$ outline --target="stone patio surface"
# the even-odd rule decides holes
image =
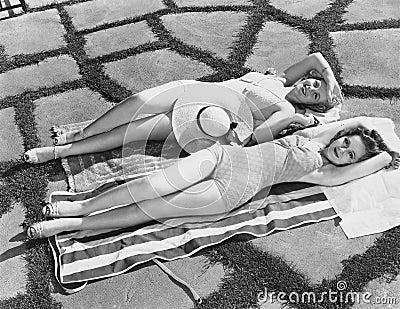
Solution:
[[[195,10],[174,14],[163,15],[162,11],[172,4],[179,8],[195,7],[199,8],[231,5],[252,7],[254,1],[198,0],[177,0],[173,1],[151,0],[93,0],[80,3],[58,0],[25,0],[31,11],[20,15],[0,20],[0,58],[10,59],[14,56],[41,54],[46,55],[35,63],[0,72],[0,100],[43,88],[85,80],[85,73],[75,57],[65,52],[67,30],[61,21],[60,8],[69,16],[71,25],[78,31],[82,31],[85,41],[84,49],[88,58],[100,61],[105,76],[133,93],[176,79],[197,79],[215,74],[215,68],[193,56],[183,56],[170,49],[146,50],[110,61],[107,55],[120,55],[133,49],[157,43],[161,39],[146,19],[146,15],[160,10],[160,18],[166,30],[178,40],[225,62],[234,53],[232,48],[249,19],[249,10],[233,11],[220,9],[210,12],[199,12]],[[355,254],[362,254],[380,234],[351,240],[347,240],[341,229],[330,221],[311,225],[253,240],[254,245],[271,253],[282,256],[317,284],[324,278],[333,278],[343,270],[341,261]],[[53,296],[66,308],[141,308],[193,308],[193,303],[185,292],[177,286],[154,264],[119,276],[91,283],[81,292],[71,295],[60,294],[56,288]],[[400,28],[393,29],[337,31],[328,35],[333,42],[335,55],[343,69],[341,76],[343,83],[351,85],[400,88]],[[53,124],[67,124],[96,118],[115,105],[100,93],[83,86],[77,89],[43,97],[34,101],[34,119],[41,147],[52,145],[48,130]],[[244,66],[263,73],[269,67],[274,67],[279,71],[305,57],[310,52],[310,38],[303,32],[289,25],[272,20],[266,20],[259,32],[252,53],[244,62]],[[13,236],[21,232],[25,214],[22,205],[15,203],[11,211],[0,218],[0,298],[12,297],[25,291],[26,270],[21,256],[26,248],[22,241],[12,241]],[[225,272],[220,264],[209,266],[205,257],[197,256],[165,264],[194,287],[201,296],[206,296],[217,290]],[[27,149],[18,124],[15,108],[9,107],[0,110],[0,161],[18,160]],[[400,7],[397,0],[368,1],[352,2],[343,16],[344,22],[349,24],[400,18]],[[400,136],[400,99],[360,98],[346,98],[342,112],[392,118],[396,125],[396,133]],[[270,0],[271,5],[295,17],[309,19],[329,7],[331,1],[305,0]],[[400,307],[400,282],[396,281],[389,284],[381,280],[373,280],[366,289],[375,296],[396,297]],[[61,174],[49,180],[48,192],[67,189],[65,178]],[[391,305],[355,304],[354,309],[399,308]],[[276,304],[263,304],[262,308],[281,308]]]

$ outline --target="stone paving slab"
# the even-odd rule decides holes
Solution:
[[[340,226],[335,226],[332,220],[285,231],[264,237],[252,240],[252,243],[267,252],[281,256],[287,261],[295,266],[296,269],[303,273],[314,283],[319,283],[324,278],[332,278],[342,272],[342,266],[341,261],[355,254],[362,254],[366,249],[372,245],[374,241],[380,234],[371,235],[353,239],[347,239]]]
[[[148,0],[144,1],[140,0],[116,0],[112,1],[106,0],[95,0],[81,3],[66,7],[67,12],[70,14],[73,23],[77,30],[92,28],[96,26],[142,15],[143,14],[150,13],[157,10],[165,8],[163,4],[162,0]]]
[[[25,215],[24,214],[22,205],[18,204],[14,204],[11,212],[4,215],[0,218],[0,288],[0,299],[14,296],[18,293],[25,293],[25,275],[26,271],[25,266],[25,262],[21,256],[25,250],[25,244],[21,241],[16,241],[10,240],[15,236],[23,231],[22,227],[20,225],[24,220]]]
[[[377,20],[381,20],[393,18],[394,19],[399,19],[400,15],[400,6],[398,0],[363,0],[361,1],[353,1],[348,7],[343,17],[344,20],[349,23],[366,22]]]
[[[58,57],[48,58],[36,65],[31,65],[16,69],[0,74],[0,99],[10,96],[20,94],[25,91],[37,89],[41,87],[51,87],[67,81],[71,81],[81,78],[78,72],[78,68],[74,60],[69,56],[63,55]]]
[[[278,72],[284,70],[294,63],[303,59],[308,55],[308,45],[310,43],[305,34],[287,26],[276,22],[266,22],[258,36],[257,42],[253,49],[253,53],[247,60],[246,65],[260,72],[265,72],[270,67],[274,67]]]
[[[92,33],[85,36],[86,41],[85,50],[90,57],[94,57],[108,54],[117,51],[135,47],[149,42],[153,42],[157,39],[144,21],[133,24],[130,24],[97,32]]]
[[[331,2],[330,0],[270,0],[270,4],[277,8],[281,9],[285,11],[290,14],[304,17],[305,18],[311,18],[318,12],[326,9]]]
[[[52,146],[52,141],[49,130],[52,125],[61,125],[80,122],[97,118],[109,110],[113,105],[105,100],[98,94],[86,88],[82,88],[74,91],[69,91],[55,95],[41,98],[33,102],[36,107],[34,112],[39,136],[41,141],[41,146]]]
[[[400,29],[384,29],[382,30],[358,31],[359,30],[344,32],[343,31],[330,33],[335,45],[334,49],[343,68],[342,78],[345,83],[370,86],[391,87],[399,87],[400,73],[400,59],[399,55],[400,45]]]
[[[230,48],[235,40],[235,36],[245,24],[247,15],[246,13],[226,12],[211,12],[209,13],[202,12],[198,13],[190,13],[167,15],[161,18],[165,27],[173,33],[173,35],[185,43],[203,49],[205,48],[220,57],[225,58],[229,55]]]
[[[168,50],[160,50],[152,52],[147,52],[118,61],[108,63],[104,65],[106,73],[113,79],[117,81],[121,85],[136,92],[163,84],[170,81],[182,79],[196,79],[206,75],[212,74],[213,70],[203,63],[179,55]]]
[[[63,36],[65,34],[65,30],[60,23],[60,19],[57,10],[52,9],[45,11],[26,14],[13,18],[2,21],[0,36],[1,45],[3,45],[5,49],[5,53],[9,56],[13,56],[19,54],[30,54],[58,48],[66,45]]]
[[[36,8],[52,4],[57,4],[61,3],[70,2],[70,0],[25,0],[26,3],[29,8]]]
[[[135,308],[140,309],[177,309],[175,308],[186,309],[193,308],[193,303],[189,296],[179,287],[170,280],[167,275],[163,272],[156,265],[150,264],[149,265],[118,276],[95,282],[88,285],[85,290],[76,294],[66,296],[58,294],[54,295],[56,299],[62,302],[64,309],[88,308],[99,309],[117,308],[124,309],[131,309]],[[203,297],[214,291],[217,287],[224,274],[222,267],[218,264],[212,267],[205,269],[206,263],[205,257],[199,256],[166,263],[167,266],[186,281]]]
[[[14,108],[8,108],[0,110],[0,122],[1,126],[0,135],[0,161],[7,161],[11,159],[19,159],[24,151],[23,144],[23,140],[18,128],[15,122],[15,113]]]
[[[168,262],[165,263],[166,266],[177,275],[191,285],[201,297],[205,297],[217,289],[222,280],[225,275],[225,272],[222,264],[218,263],[210,265],[206,256],[199,256],[191,257]]]
[[[176,5],[180,7],[189,6],[195,6],[199,7],[204,6],[208,6],[227,5],[252,5],[251,1],[247,0],[200,0],[202,1],[196,0],[175,0]]]

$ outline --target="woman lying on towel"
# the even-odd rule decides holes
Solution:
[[[31,149],[24,154],[24,159],[30,163],[40,163],[59,158],[63,158],[74,155],[102,152],[116,148],[133,141],[146,140],[164,141],[170,138],[175,139],[171,123],[172,113],[176,99],[192,91],[192,85],[203,84],[207,93],[214,92],[215,96],[219,97],[218,103],[228,109],[233,101],[245,100],[250,108],[254,121],[251,125],[254,132],[251,140],[244,138],[240,139],[239,144],[248,145],[254,144],[255,140],[259,142],[265,142],[273,140],[283,130],[293,123],[297,123],[305,127],[313,125],[319,121],[328,122],[339,119],[339,110],[343,99],[340,88],[328,63],[320,53],[314,53],[290,67],[278,75],[266,75],[254,72],[249,73],[239,78],[217,83],[206,83],[184,80],[176,81],[143,91],[128,98],[117,105],[85,128],[75,131],[62,133],[54,139],[56,146]],[[146,118],[138,119],[141,114],[154,114]],[[195,100],[195,90],[191,98]]]
[[[92,198],[81,201],[60,201],[43,207],[44,216],[58,219],[35,223],[28,227],[27,234],[30,238],[39,238],[48,237],[64,231],[95,229],[113,229],[129,227],[166,218],[191,216],[222,215],[247,202],[261,189],[279,183],[297,181],[306,182],[328,186],[337,185],[368,175],[387,166],[397,169],[400,163],[399,154],[390,150],[376,131],[366,129],[368,119],[360,117],[343,121],[339,127],[322,130],[311,139],[297,135],[292,135],[273,141],[249,147],[241,147],[216,143],[211,147],[197,152],[188,157],[180,159],[172,165],[148,176],[130,181]],[[91,214],[98,211],[104,212]]]

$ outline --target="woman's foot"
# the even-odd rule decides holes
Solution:
[[[57,201],[53,203],[48,203],[42,208],[42,212],[45,217],[45,218],[54,217],[60,217],[59,208],[59,201]]]
[[[54,147],[48,147],[34,148],[25,152],[23,158],[25,162],[34,164],[43,163],[57,158],[56,149],[55,145]]]
[[[56,218],[63,217],[73,217],[85,215],[82,211],[83,207],[82,208],[82,203],[78,201],[70,202],[72,201],[55,201],[57,202],[49,203],[43,207],[42,212],[45,217],[52,217]]]
[[[87,138],[88,136],[85,134],[83,129],[70,131],[68,132],[64,132],[60,130],[57,130],[52,128],[52,130],[51,130],[53,134],[52,136],[54,141],[53,140],[54,145],[63,145],[71,143]]]
[[[58,225],[53,223],[57,220],[53,220],[51,221],[47,221],[37,222],[29,226],[26,231],[28,238],[33,239],[37,239],[49,237],[55,235],[63,230],[56,226]]]

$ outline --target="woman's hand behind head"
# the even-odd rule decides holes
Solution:
[[[392,159],[388,166],[385,167],[388,169],[398,169],[400,166],[400,156],[398,152],[396,151],[389,151],[387,152],[391,155]]]
[[[341,89],[330,67],[325,67],[322,72],[322,76],[327,86],[327,103],[332,106],[337,105],[343,103],[344,98],[342,94]]]

